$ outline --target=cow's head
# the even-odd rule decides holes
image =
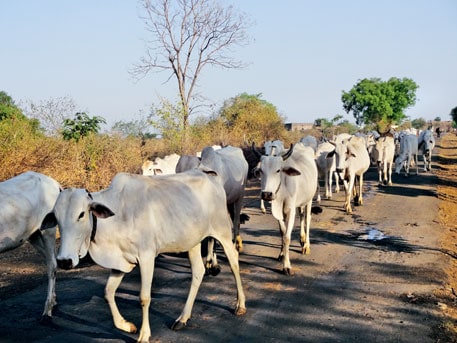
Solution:
[[[91,241],[96,240],[96,218],[105,218],[115,215],[112,211],[104,205],[93,201],[92,196],[86,190],[80,189],[66,189],[60,193],[55,203],[53,211],[47,214],[42,223],[41,231],[52,227],[58,225],[61,238],[61,243],[57,257],[57,263],[60,268],[68,269],[73,268],[78,265],[79,259],[83,257],[87,254]]]
[[[345,169],[347,164],[347,160],[352,157],[355,157],[356,155],[355,151],[350,143],[350,140],[344,139],[339,142],[330,141],[331,144],[335,146],[335,149],[327,154],[328,158],[335,156],[335,161],[336,171],[341,174]]]

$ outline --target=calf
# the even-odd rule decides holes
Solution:
[[[194,169],[183,173],[152,177],[146,177],[138,175],[118,174],[107,189],[91,194],[82,189],[65,189],[58,197],[52,212],[45,217],[42,224],[42,231],[57,224],[61,233],[61,245],[58,252],[57,261],[60,267],[67,269],[77,266],[80,258],[88,253],[96,263],[111,270],[105,289],[105,297],[111,310],[115,326],[123,331],[136,332],[135,325],[125,320],[120,313],[115,301],[115,293],[125,274],[131,271],[138,265],[141,273],[140,301],[143,316],[138,342],[148,342],[150,337],[149,310],[155,259],[160,253],[171,253],[188,252],[192,273],[192,280],[187,300],[182,312],[173,325],[172,329],[179,329],[185,326],[190,317],[193,304],[205,271],[200,252],[200,242],[205,238],[211,236],[219,241],[225,252],[236,281],[238,296],[235,311],[236,316],[246,313],[245,298],[240,277],[237,252],[232,243],[231,222],[226,209],[226,196],[219,177],[212,173],[208,175],[199,170]]]

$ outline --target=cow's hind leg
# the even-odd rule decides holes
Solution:
[[[105,289],[105,298],[110,308],[114,323],[115,327],[123,331],[134,333],[138,330],[135,325],[125,320],[120,313],[115,300],[115,293],[121,282],[125,274],[122,272],[116,270],[112,270],[108,279]]]
[[[180,316],[176,320],[172,326],[172,330],[177,330],[181,329],[186,326],[187,321],[191,316],[192,309],[197,293],[205,273],[205,268],[200,253],[201,247],[199,243],[198,245],[189,250],[188,255],[191,266],[192,275],[192,279],[190,288],[188,296],[183,310]]]
[[[215,251],[215,242],[214,238],[208,236],[207,241],[207,249],[208,249],[207,253],[205,269],[206,270],[205,274],[215,276],[219,274],[221,270],[220,266],[218,265],[217,258]]]
[[[233,275],[235,279],[237,290],[237,303],[234,312],[236,316],[243,315],[246,313],[245,299],[245,295],[243,289],[241,279],[238,259],[238,255],[239,255],[237,251],[230,242],[231,241],[223,238],[220,238],[219,241],[223,248],[229,262]]]
[[[57,268],[55,252],[56,228],[55,228],[43,231],[38,230],[28,239],[31,243],[39,252],[45,256],[46,261],[48,281],[47,296],[44,308],[40,322],[45,323],[49,322],[52,318],[52,312],[53,308],[56,304],[55,284],[56,282],[56,268]]]

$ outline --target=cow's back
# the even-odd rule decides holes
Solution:
[[[134,267],[138,252],[144,249],[151,249],[158,254],[164,252],[174,253],[187,251],[200,242],[202,235],[210,236],[213,231],[222,226],[231,233],[231,223],[226,208],[226,200],[225,193],[217,176],[210,176],[199,170],[195,169],[181,173],[161,176],[146,177],[139,175],[121,173],[114,178],[109,188],[99,193],[93,193],[94,201],[104,203],[114,212],[114,216],[98,221],[97,233],[95,239],[96,244],[91,244],[91,253],[98,263],[107,268],[116,268],[123,271],[129,271]],[[187,237],[185,245],[179,237]],[[178,241],[180,245],[173,245]]]
[[[215,151],[210,146],[202,150],[201,163],[202,168],[207,168],[215,171],[221,178],[227,197],[227,202],[230,203],[236,201],[243,196],[247,180],[248,168],[248,164],[241,149],[236,147],[228,146]]]
[[[418,138],[416,135],[412,134],[407,134],[402,137],[400,141],[400,154],[406,154],[404,155],[413,154],[417,154],[418,152]]]

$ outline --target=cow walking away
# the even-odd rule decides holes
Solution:
[[[283,261],[283,272],[287,275],[293,275],[292,269],[289,256],[289,249],[292,231],[294,226],[296,211],[298,209],[300,220],[300,241],[302,248],[302,254],[310,254],[310,244],[309,235],[311,219],[312,200],[316,191],[318,174],[314,156],[314,149],[304,146],[300,143],[291,148],[285,156],[262,156],[259,166],[256,170],[257,176],[261,178],[261,196],[263,200],[271,202],[272,215],[278,220],[282,241],[281,250],[278,259]]]
[[[435,146],[435,139],[433,134],[433,130],[428,129],[421,132],[418,139],[418,149],[420,153],[421,151],[423,158],[424,166],[423,170],[426,172],[431,170],[431,164],[432,152]]]
[[[133,333],[136,329],[135,325],[122,317],[116,304],[115,293],[125,274],[131,271],[138,265],[140,269],[141,278],[140,302],[142,309],[142,324],[138,338],[138,342],[148,342],[151,335],[149,320],[149,310],[155,259],[160,253],[173,253],[188,252],[192,273],[192,280],[187,300],[181,314],[171,328],[176,330],[185,326],[191,315],[192,308],[205,271],[200,249],[200,242],[205,238],[211,236],[219,241],[224,250],[235,278],[238,296],[235,308],[235,315],[241,315],[246,312],[245,299],[240,276],[237,252],[232,243],[231,221],[226,209],[226,196],[219,177],[213,172],[206,173],[195,169],[183,173],[151,177],[123,173],[116,175],[108,188],[96,193],[89,193],[83,189],[66,189],[59,194],[53,210],[44,219],[41,227],[44,231],[58,224],[62,236],[57,258],[58,267],[69,269],[78,265],[80,259],[88,253],[96,263],[111,270],[105,289],[105,297],[109,305],[115,326],[121,330]]]
[[[405,176],[408,176],[411,164],[411,162],[414,162],[416,169],[416,176],[418,173],[418,137],[414,134],[405,134],[400,136],[400,150],[399,154],[395,160],[395,170],[397,174],[401,174],[400,173],[403,166],[405,169]]]
[[[222,181],[223,186],[226,193],[227,207],[228,211],[233,222],[233,236],[237,250],[241,252],[243,248],[240,233],[240,227],[241,221],[247,219],[246,215],[241,216],[241,212],[247,179],[248,173],[248,164],[244,157],[242,150],[240,148],[229,146],[216,150],[210,146],[203,149],[201,155],[201,161],[198,168],[204,170],[208,169],[214,171],[218,174]],[[209,252],[211,251],[209,247]]]
[[[47,292],[47,296],[41,321],[49,321],[52,317],[52,311],[56,303],[55,285],[56,279],[56,260],[55,253],[56,225],[51,226],[45,233],[39,230],[41,222],[47,213],[52,209],[61,189],[59,183],[55,180],[49,177],[39,173],[29,171],[0,183],[0,206],[1,210],[0,219],[0,252],[4,252],[18,247],[29,240],[38,251],[45,256],[47,268],[48,283]]]

